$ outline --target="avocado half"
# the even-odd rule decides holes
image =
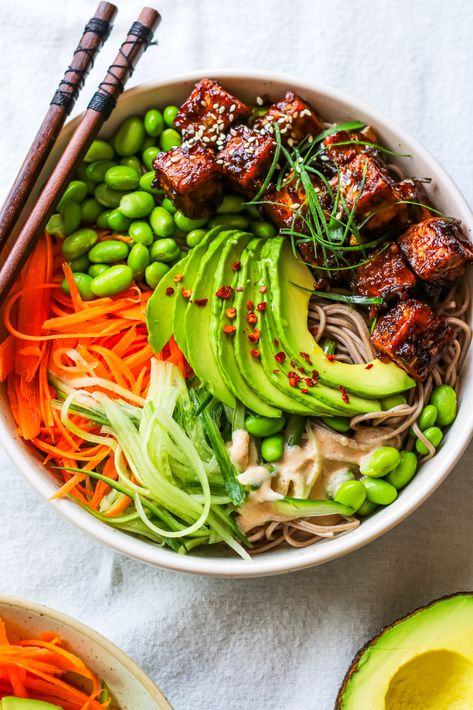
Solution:
[[[473,592],[463,592],[434,601],[387,627],[359,651],[345,677],[337,698],[335,710],[466,710],[473,707]]]

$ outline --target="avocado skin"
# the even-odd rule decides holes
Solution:
[[[0,702],[0,710],[60,710],[60,706],[51,704],[44,701],[29,699],[10,697],[5,697]]]
[[[362,660],[367,651],[374,647],[378,641],[384,637],[385,633],[422,612],[430,609],[440,603],[457,598],[468,598],[469,602],[473,602],[473,592],[469,591],[463,591],[440,597],[425,605],[418,607],[410,613],[397,619],[390,624],[383,627],[379,633],[364,644],[354,657],[340,687],[335,703],[334,710],[344,710],[345,706],[345,702],[348,698],[349,688],[349,684],[354,675],[359,671],[362,665]]]

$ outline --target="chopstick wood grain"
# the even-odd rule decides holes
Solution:
[[[56,141],[62,127],[75,102],[98,53],[110,34],[117,11],[116,5],[106,2],[100,2],[94,15],[85,26],[81,39],[73,55],[70,66],[66,70],[62,79],[51,101],[50,106],[0,211],[0,250],[4,247],[49,154]]]
[[[157,11],[151,8],[145,7],[130,29],[127,37],[121,46],[114,62],[109,68],[105,77],[89,104],[79,125],[57,163],[41,194],[0,270],[0,303],[2,302],[25,262],[38,237],[44,228],[53,210],[75,170],[102,126],[113,110],[117,101],[142,54],[152,41],[154,32],[162,18]]]

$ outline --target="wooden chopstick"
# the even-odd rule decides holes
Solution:
[[[47,113],[0,211],[0,250],[4,247],[47,158],[56,141],[62,127],[75,102],[98,53],[109,35],[117,12],[116,6],[107,2],[100,2],[94,15],[85,26],[80,42],[75,51],[70,65],[67,69],[52,99]]]
[[[153,39],[153,34],[162,18],[156,10],[145,7],[130,29],[127,37],[122,45],[114,62],[109,68],[104,80],[99,86],[70,141],[56,165],[41,194],[16,240],[0,271],[0,303],[2,303],[33,247],[36,240],[44,228],[53,210],[71,177],[107,118],[111,114],[122,91],[136,64]]]

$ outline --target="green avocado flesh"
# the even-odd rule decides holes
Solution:
[[[162,279],[148,303],[147,318],[150,344],[158,353],[173,335],[197,376],[213,395],[228,406],[235,407],[238,398],[248,410],[269,417],[278,417],[282,411],[315,416],[351,416],[381,410],[377,399],[406,390],[415,384],[399,367],[374,360],[369,367],[330,361],[310,333],[307,326],[308,310],[313,281],[310,270],[292,254],[289,242],[283,238],[259,239],[248,233],[216,228]],[[218,293],[224,286],[227,293]]]
[[[10,697],[5,697],[0,702],[0,710],[60,710],[60,706],[54,705],[43,701]]]
[[[420,609],[389,627],[365,647],[355,660],[345,679],[337,700],[336,710],[358,710],[366,708],[370,710],[466,710],[473,707],[473,595],[465,593],[442,599]]]

